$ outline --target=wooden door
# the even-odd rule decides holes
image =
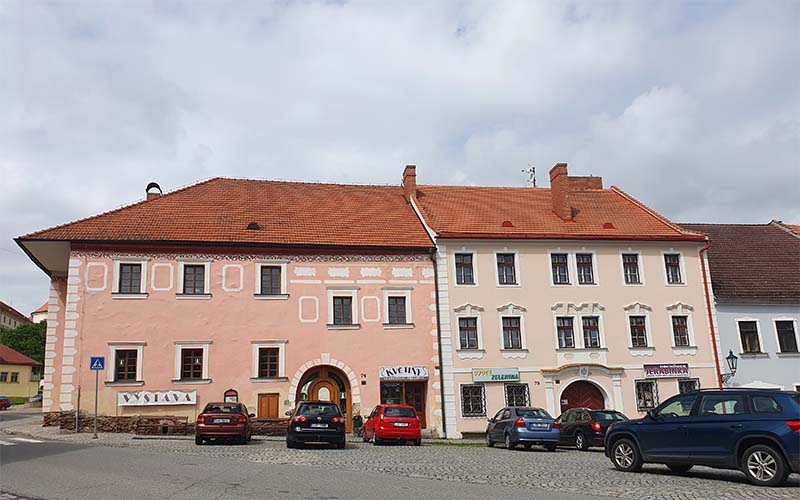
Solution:
[[[279,400],[279,394],[275,393],[271,393],[269,394],[258,394],[258,412],[257,414],[259,418],[278,418]]]
[[[594,384],[583,381],[578,381],[569,385],[561,394],[561,410],[563,412],[571,408],[603,409],[605,405],[605,401],[603,395],[600,391]]]
[[[419,418],[421,428],[426,428],[425,411],[425,382],[407,382],[405,385],[405,404],[413,407],[416,411]]]
[[[338,404],[339,400],[339,390],[337,385],[332,381],[328,379],[322,379],[314,382],[309,389],[309,396],[311,400],[326,401],[334,402]]]

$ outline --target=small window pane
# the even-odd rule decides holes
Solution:
[[[574,338],[573,317],[558,317],[557,320],[558,342],[559,348],[575,348]]]
[[[631,316],[629,319],[630,323],[631,343],[632,347],[647,347],[648,345],[646,330],[646,318],[643,316]]]
[[[722,395],[708,395],[704,396],[700,407],[699,416],[705,416],[741,414],[747,413],[745,402],[745,395],[732,395],[724,394]]]
[[[783,411],[782,408],[774,398],[767,396],[753,396],[751,400],[752,400],[753,408],[756,413],[780,413]]]
[[[455,254],[456,272],[456,276],[457,284],[468,285],[474,284],[473,263],[473,258],[472,254]]]
[[[407,324],[406,313],[406,297],[388,297],[388,324]]]
[[[551,261],[553,284],[569,284],[569,275],[567,265],[567,254],[551,254]]]
[[[579,284],[594,284],[592,258],[592,254],[576,254],[576,260],[578,275],[578,280]]]
[[[334,319],[334,325],[349,325],[353,324],[352,311],[352,297],[333,297]]]
[[[514,254],[497,254],[497,258],[498,280],[499,284],[516,284]]]
[[[280,295],[282,292],[281,266],[261,266],[261,289],[260,293],[263,295]]]
[[[582,323],[584,338],[584,348],[601,348],[599,330],[599,318],[595,316],[582,318]]]
[[[141,264],[120,264],[120,270],[119,293],[128,294],[132,294],[141,293]]]

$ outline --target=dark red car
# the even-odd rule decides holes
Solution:
[[[213,439],[233,439],[239,444],[246,444],[251,438],[251,418],[256,416],[253,414],[249,414],[245,405],[237,402],[213,402],[207,404],[202,412],[197,418],[195,426],[195,441],[197,445],[202,445],[205,441]]]
[[[375,446],[385,441],[412,441],[415,446],[419,446],[421,442],[421,430],[420,423],[414,408],[410,406],[382,404],[375,407],[364,423],[364,431],[363,438],[365,442],[371,440]]]

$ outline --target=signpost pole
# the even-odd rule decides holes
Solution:
[[[97,432],[97,425],[98,403],[98,399],[99,377],[99,370],[95,370],[95,387],[94,410],[94,430],[93,439],[98,439]]]

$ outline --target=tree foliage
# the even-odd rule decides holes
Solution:
[[[0,328],[0,343],[9,347],[41,363],[44,363],[44,359],[46,336],[46,322],[44,321],[34,324],[24,324],[12,329]]]

